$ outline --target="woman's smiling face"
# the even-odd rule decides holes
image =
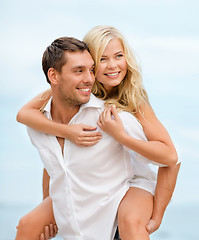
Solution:
[[[118,38],[114,38],[109,41],[101,57],[99,67],[96,75],[96,79],[101,83],[102,83],[106,91],[108,92],[114,87],[120,84],[121,82],[124,78],[127,72],[127,64],[126,59],[124,55],[124,50],[122,45],[119,39]]]

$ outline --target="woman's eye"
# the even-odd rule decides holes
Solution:
[[[117,58],[121,58],[125,55],[122,54],[119,54],[115,57]]]
[[[102,62],[106,60],[105,58],[101,58],[100,61]]]

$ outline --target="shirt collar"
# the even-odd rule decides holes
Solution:
[[[51,97],[44,108],[43,111],[44,112],[46,117],[52,120],[51,113],[51,109],[52,97]]]
[[[82,110],[86,108],[91,108],[89,107],[94,108],[102,108],[104,105],[104,101],[96,97],[92,94],[91,93],[89,102],[86,103],[81,105],[80,108],[80,110]]]
[[[79,111],[79,112],[86,108],[103,108],[104,104],[104,101],[96,97],[92,94],[90,95],[90,99],[88,103],[84,104],[81,105]],[[51,97],[43,110],[46,114],[45,115],[49,118],[51,119],[51,109],[52,97]]]

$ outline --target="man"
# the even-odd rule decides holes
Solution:
[[[81,148],[66,140],[51,136],[29,129],[29,134],[33,143],[39,152],[45,167],[50,177],[50,196],[53,202],[53,209],[56,222],[60,233],[64,239],[79,240],[99,239],[108,240],[113,239],[117,224],[116,219],[117,211],[119,204],[129,187],[129,180],[133,178],[133,174],[129,152],[106,133],[102,133],[103,137],[99,143],[89,148]],[[94,97],[91,93],[92,86],[95,80],[93,72],[94,68],[94,62],[88,51],[87,46],[82,42],[73,38],[61,38],[54,41],[46,50],[43,57],[43,69],[46,76],[47,80],[51,85],[52,93],[52,98],[43,110],[46,117],[58,122],[65,124],[83,124],[95,126],[98,120],[99,115],[104,109],[104,102]],[[125,127],[129,134],[139,139],[146,139],[142,130],[138,126],[132,115],[127,113],[120,113],[120,116],[123,121]],[[151,182],[155,181],[153,170]]]

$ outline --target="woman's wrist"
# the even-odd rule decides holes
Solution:
[[[70,134],[69,133],[70,128],[69,127],[67,124],[65,124],[53,122],[52,130],[54,134],[52,134],[58,137],[64,138],[68,138]]]
[[[159,202],[156,198],[156,196],[154,196],[154,206],[152,216],[152,218],[161,223],[162,219],[164,215],[164,213],[166,209],[166,205],[162,203],[164,202],[163,201]]]
[[[122,145],[128,146],[127,145],[129,137],[129,135],[124,131],[122,132],[118,135],[118,133],[115,137],[116,142],[117,141]]]

